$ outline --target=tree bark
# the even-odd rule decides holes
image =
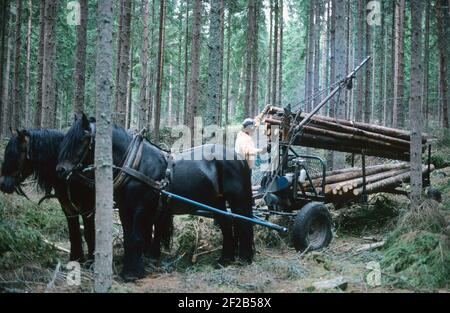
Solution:
[[[149,0],[142,0],[143,11],[143,39],[140,58],[141,58],[141,67],[140,90],[140,98],[139,117],[139,121],[138,125],[139,129],[147,126],[147,121],[148,111],[147,113],[148,105],[148,101],[147,97],[148,93],[147,89],[149,88],[148,83],[148,75],[147,77],[148,69],[148,61],[149,55],[148,51],[149,45],[149,31],[148,27],[149,19]]]
[[[411,0],[411,26],[412,30],[411,47],[411,68],[410,91],[409,107],[411,131],[410,160],[411,168],[411,186],[410,197],[411,203],[414,208],[418,208],[420,204],[422,188],[422,112],[421,108],[422,100],[422,77],[423,73],[422,64],[422,0]]]
[[[346,55],[345,32],[345,0],[336,0],[336,36],[335,57],[336,69],[334,81],[339,81],[346,76],[345,62]],[[339,169],[345,167],[345,154],[338,152],[334,153],[333,162],[334,169]],[[336,99],[336,117],[341,119],[345,117],[345,105],[344,101],[341,96]]]
[[[217,125],[219,120],[217,113],[219,111],[221,95],[221,76],[220,65],[224,60],[220,58],[223,56],[223,50],[220,27],[222,10],[223,10],[223,0],[211,1],[210,12],[210,17],[209,40],[208,44],[209,54],[208,76],[207,91],[207,98],[208,98],[206,110],[205,122],[205,126],[210,125]]]
[[[232,27],[231,22],[232,13],[231,8],[228,8],[227,25],[227,49],[226,82],[226,87],[225,108],[225,125],[226,127],[229,123],[229,107],[231,94],[230,93],[231,90],[230,85],[230,74],[231,52],[231,38],[232,34],[231,31]],[[270,77],[270,73],[268,76]]]
[[[315,1],[314,6],[315,23],[314,26],[314,59],[313,82],[314,86],[313,89],[314,95],[317,95],[320,89],[319,83],[320,79],[320,53],[321,55],[320,46],[320,41],[321,37],[320,34],[321,30],[321,26],[320,19],[321,19],[320,12],[320,5],[321,7],[320,1]],[[318,97],[313,100],[314,107],[320,103],[321,99],[322,98]]]
[[[267,76],[266,91],[264,104],[266,105],[270,103],[271,94],[271,90],[272,66],[272,53],[273,31],[273,8],[272,1],[274,0],[269,0],[269,37],[268,47],[267,58],[268,65],[267,70]]]
[[[34,127],[41,127],[42,113],[42,90],[43,86],[42,82],[43,76],[44,54],[45,32],[45,14],[46,0],[42,0],[40,3],[40,18],[39,45],[37,66],[36,87],[36,103],[34,119]]]
[[[392,126],[395,128],[399,127],[403,127],[404,123],[404,63],[404,27],[405,5],[405,0],[400,0],[396,5],[395,13],[396,21],[395,51],[395,65],[394,88],[393,111],[393,121]]]
[[[425,28],[424,49],[424,53],[423,64],[424,68],[423,75],[423,88],[422,107],[424,118],[425,124],[425,128],[429,127],[428,126],[429,110],[429,94],[428,96],[429,88],[429,61],[430,53],[429,49],[430,43],[430,20],[431,2],[427,1],[426,5],[425,14]]]
[[[188,108],[189,104],[188,99],[188,78],[189,74],[188,59],[189,34],[189,5],[190,1],[188,0],[186,1],[185,32],[184,55],[184,106],[183,110],[184,122],[185,125],[189,125],[190,121],[190,118],[188,112]]]
[[[160,14],[159,33],[158,56],[157,84],[154,117],[153,139],[155,143],[159,143],[159,135],[161,115],[161,111],[162,89],[163,85],[164,63],[165,34],[165,22],[166,8],[166,4],[165,0],[160,0]]]
[[[436,0],[436,11],[438,34],[439,58],[440,62],[439,63],[439,86],[442,110],[441,111],[443,124],[442,124],[444,128],[449,128],[448,101],[448,93],[447,70],[450,55],[448,47],[448,38],[449,29],[448,31],[449,24],[448,20],[449,16],[448,10],[445,9],[448,5],[445,0]]]
[[[283,74],[283,48],[284,26],[284,22],[283,17],[284,5],[283,0],[280,0],[280,11],[279,16],[280,14],[279,29],[279,42],[278,63],[278,76],[277,80],[278,80],[277,102],[277,106],[282,106],[282,96]]]
[[[7,12],[8,11],[6,20],[5,37],[5,56],[3,61],[5,62],[4,77],[2,84],[2,89],[1,100],[3,105],[2,110],[2,123],[0,126],[3,135],[6,135],[11,122],[10,116],[11,106],[9,99],[10,70],[11,62],[12,38],[13,36],[12,31],[12,27],[9,27],[9,1],[6,8]]]
[[[21,57],[22,41],[21,37],[22,13],[22,0],[16,0],[16,13],[15,36],[15,53],[14,74],[13,93],[14,105],[12,106],[13,114],[13,123],[12,127],[20,129],[22,125],[22,119],[21,117],[23,108],[22,103],[20,96],[20,84],[21,62]]]
[[[41,122],[40,126],[43,128],[55,128],[56,96],[56,84],[54,74],[55,76],[56,36],[56,24],[57,8],[58,0],[46,0],[45,15],[45,23],[44,34],[45,38],[44,45],[44,54],[42,90],[42,100],[43,112],[46,112],[41,117]]]
[[[259,75],[259,51],[258,53],[259,47],[259,19],[261,0],[255,0],[254,13],[253,23],[254,23],[253,47],[252,58],[252,88],[250,106],[250,116],[256,116],[258,113],[259,107],[258,109],[259,87],[258,89]],[[280,80],[281,78],[281,67],[280,69]],[[281,56],[280,58],[280,66],[281,64]]]
[[[274,35],[273,56],[273,71],[272,76],[273,74],[272,83],[272,104],[275,105],[278,103],[277,100],[277,79],[278,57],[278,32],[279,26],[278,28],[279,18],[279,9],[278,0],[273,0],[275,1],[274,8],[274,29],[273,31]]]
[[[306,112],[310,112],[312,109],[313,100],[312,100],[314,85],[314,63],[315,29],[314,19],[315,13],[316,0],[309,1],[309,10],[308,8],[309,16],[308,25],[307,62],[307,69],[306,76],[307,74],[306,83]]]
[[[254,42],[253,37],[255,35],[254,22],[254,9],[255,7],[254,0],[248,0],[248,9],[247,18],[248,22],[247,31],[246,59],[245,82],[244,110],[244,118],[250,117],[251,96],[252,78],[252,58],[253,46]]]
[[[126,127],[126,116],[127,82],[129,77],[130,63],[131,32],[132,0],[123,0],[122,9],[123,11],[121,32],[119,33],[120,39],[120,57],[118,65],[119,66],[117,92],[117,101],[115,105],[115,123],[123,127]]]
[[[30,112],[30,107],[29,103],[30,95],[29,96],[30,90],[30,83],[31,49],[31,45],[32,23],[32,0],[28,0],[28,12],[29,10],[28,19],[27,31],[26,44],[26,54],[25,77],[25,83],[24,90],[25,88],[24,103],[24,117],[23,124],[25,128],[29,128],[31,123],[30,120],[31,119]]]
[[[364,58],[364,37],[363,37],[365,21],[365,11],[364,7],[365,1],[361,0],[358,0],[358,33],[357,38],[358,52],[358,63],[362,62]],[[357,104],[356,115],[355,117],[356,121],[363,121],[363,106],[364,82],[364,78],[363,71],[359,71],[357,74]]]
[[[372,98],[371,100],[372,94],[372,65],[375,60],[373,57],[370,62],[365,66],[365,72],[366,76],[365,81],[365,103],[364,118],[364,122],[369,123],[371,122],[371,111]],[[366,49],[366,55],[372,55],[372,41],[371,26],[366,22],[366,37],[365,41]],[[367,4],[369,4],[370,0],[366,0],[365,6],[367,9]],[[367,16],[368,11],[366,10],[365,16]]]
[[[6,65],[5,54],[8,55],[7,51],[9,38],[8,39],[9,19],[9,0],[1,0],[1,9],[0,13],[1,18],[0,27],[0,137],[5,136],[4,127],[6,120],[4,113],[5,109],[8,104],[4,101],[3,96],[3,89],[4,81],[9,79],[5,75]]]
[[[84,110],[85,85],[86,63],[87,30],[88,6],[88,0],[80,0],[80,25],[77,26],[77,44],[76,53],[75,76],[74,106],[74,114],[80,115]]]
[[[191,55],[191,73],[189,95],[189,106],[188,117],[189,125],[191,132],[191,139],[192,145],[194,138],[194,121],[197,114],[198,109],[199,91],[199,78],[200,64],[200,60],[201,28],[201,13],[202,5],[201,0],[195,0],[194,5],[193,17],[194,21],[193,30],[193,35]]]
[[[112,85],[113,51],[112,39],[113,27],[113,0],[99,0],[97,20],[98,20],[98,33],[96,69],[96,114],[95,173],[96,205],[95,220],[96,237],[95,244],[95,264],[94,268],[95,280],[95,292],[107,292],[112,284],[112,274],[113,244],[112,240],[113,208],[113,193],[112,170],[113,161],[112,154],[112,123],[111,119]]]

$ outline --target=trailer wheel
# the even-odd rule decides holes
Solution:
[[[315,202],[311,202],[307,204],[298,212],[294,222],[293,231],[293,245],[297,251],[303,251],[309,247],[308,251],[317,250],[328,246],[332,239],[332,221],[331,216],[326,206],[322,203]]]

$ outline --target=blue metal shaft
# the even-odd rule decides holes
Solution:
[[[254,217],[253,218],[218,209],[201,203],[169,192],[163,190],[161,192],[169,197],[195,206],[199,207],[203,209],[217,214],[249,222],[270,228],[280,232],[286,232],[289,230],[285,227],[284,227],[264,221],[264,220]]]

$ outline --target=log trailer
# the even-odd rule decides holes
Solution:
[[[320,109],[335,95],[345,88],[352,89],[352,82],[358,70],[370,60],[370,55],[346,77],[337,83],[330,93],[309,113],[305,113],[300,110],[293,112],[290,107],[282,108],[267,106],[260,115],[263,124],[271,146],[270,169],[263,174],[258,191],[254,194],[254,199],[263,199],[255,210],[255,215],[267,219],[274,214],[293,218],[293,244],[297,251],[316,250],[327,246],[332,241],[332,219],[326,204],[330,203],[339,208],[351,202],[367,203],[369,194],[381,192],[408,194],[404,191],[397,188],[409,180],[409,164],[403,161],[409,161],[410,145],[410,135],[407,131],[364,123],[360,123],[317,115]],[[326,162],[319,156],[303,155],[298,152],[300,146],[350,153],[352,168],[331,171],[327,171]],[[427,164],[423,166],[424,187],[430,186],[430,173],[434,168],[430,161],[432,138],[425,134],[423,138],[423,153],[427,152],[428,156]],[[394,160],[393,163],[370,166],[366,166],[366,156],[372,156]],[[356,154],[361,155],[361,168],[354,168]]]

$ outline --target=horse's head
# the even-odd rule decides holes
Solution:
[[[61,144],[58,157],[58,163],[56,169],[58,177],[63,178],[68,177],[73,172],[81,169],[94,162],[94,142],[96,129],[95,124],[95,119],[91,118],[90,119],[83,113],[81,117],[75,117],[74,123],[65,136]]]
[[[12,193],[20,188],[20,184],[29,176],[32,174],[32,165],[30,155],[30,135],[27,130],[11,130],[12,135],[5,149],[4,160],[1,167],[0,182],[0,190],[7,193]]]

